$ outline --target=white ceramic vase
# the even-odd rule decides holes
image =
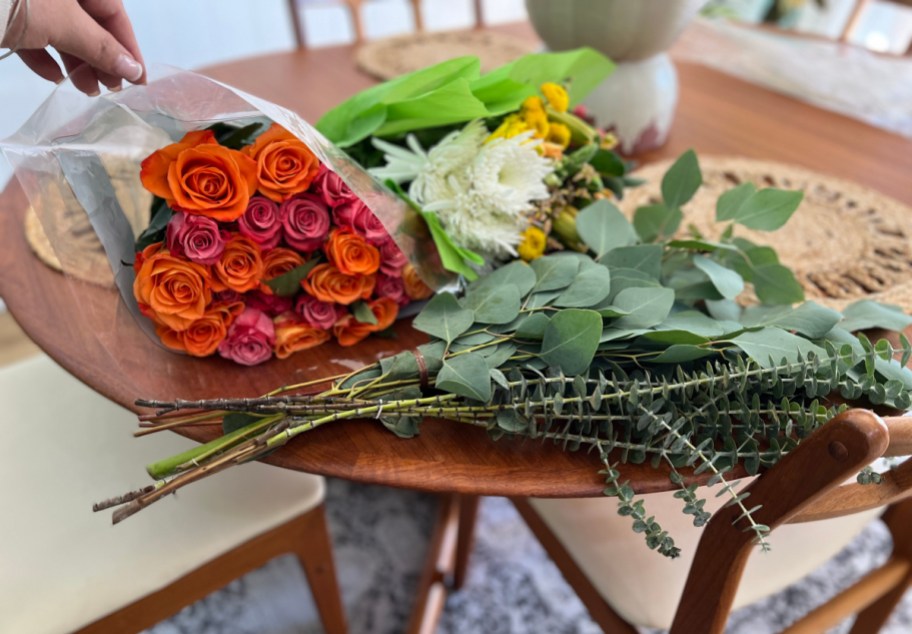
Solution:
[[[584,103],[597,120],[600,126],[615,131],[624,154],[635,154],[661,146],[667,139],[673,120],[678,97],[678,83],[675,68],[666,52],[686,25],[696,14],[706,0],[525,0],[531,22],[549,50],[557,51],[589,46],[605,54],[617,64],[617,69],[605,82],[594,90]]]

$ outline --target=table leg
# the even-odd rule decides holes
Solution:
[[[440,504],[437,520],[429,545],[425,565],[419,582],[415,605],[406,632],[410,634],[433,634],[444,608],[448,589],[460,587],[464,581],[470,552],[473,543],[474,527],[479,501],[478,496],[465,496],[458,494],[440,495]]]

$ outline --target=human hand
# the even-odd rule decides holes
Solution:
[[[26,65],[41,77],[57,83],[65,78],[56,60],[44,49],[49,46],[57,50],[66,69],[76,87],[90,96],[99,95],[99,81],[111,90],[120,90],[122,79],[136,84],[145,82],[145,71],[141,55],[132,27],[121,0],[14,0],[23,5],[16,10],[0,45],[8,48],[13,46]]]

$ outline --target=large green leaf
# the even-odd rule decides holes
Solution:
[[[751,306],[746,308],[741,315],[741,322],[744,326],[752,328],[770,326],[774,326],[799,333],[813,339],[821,338],[827,334],[840,320],[842,316],[839,312],[812,302],[806,302],[794,308],[787,306]]]
[[[542,313],[533,313],[524,319],[517,328],[515,334],[518,339],[540,340],[543,338],[545,330],[550,321],[549,317]]]
[[[678,229],[683,218],[683,215],[679,207],[670,207],[660,203],[638,207],[634,213],[633,224],[641,239],[645,242],[651,242],[672,236]]]
[[[489,368],[483,356],[477,353],[470,353],[443,360],[443,365],[436,377],[435,385],[438,389],[478,401],[485,402],[490,401],[492,390]]]
[[[536,275],[536,282],[532,292],[539,293],[567,288],[575,279],[580,265],[579,260],[575,258],[552,255],[539,258],[533,261],[531,266]]]
[[[514,261],[483,276],[468,286],[467,291],[469,293],[485,289],[497,289],[507,286],[512,286],[517,289],[521,297],[525,297],[533,288],[537,280],[535,270],[523,261]]]
[[[726,208],[725,212],[732,214],[731,219],[735,222],[756,230],[771,231],[778,229],[783,226],[797,209],[803,197],[803,192],[766,188],[750,195],[734,210]]]
[[[562,307],[588,308],[598,304],[608,297],[610,290],[610,284],[611,278],[608,268],[595,264],[582,267],[576,277],[567,289],[553,301],[553,306]]]
[[[735,271],[724,266],[712,259],[696,254],[693,258],[694,265],[700,270],[708,276],[713,285],[724,298],[729,299],[733,299],[739,295],[744,289],[744,281],[740,274]]]
[[[597,348],[602,331],[602,318],[596,311],[570,308],[556,313],[550,321],[545,330],[540,355],[548,365],[559,369],[567,375],[576,375],[585,372],[591,363]]]
[[[843,311],[843,319],[839,326],[847,330],[854,331],[878,328],[896,331],[902,331],[912,323],[912,319],[897,306],[866,300],[861,300],[846,307]]]
[[[457,337],[468,329],[474,323],[474,314],[472,310],[462,307],[454,296],[448,292],[435,295],[415,318],[412,324],[414,328],[450,343]]]
[[[576,221],[577,232],[588,247],[599,257],[614,248],[632,244],[638,239],[633,227],[624,215],[616,206],[605,200],[599,200],[583,209],[577,216]]]
[[[730,340],[761,366],[768,367],[778,364],[784,359],[789,362],[797,362],[800,355],[804,359],[812,352],[821,358],[826,358],[826,351],[805,338],[775,327],[768,327],[757,331],[745,332]]]
[[[801,286],[797,281],[789,268],[777,263],[752,267],[752,282],[758,298],[765,304],[793,304],[804,300],[804,292]]]
[[[599,262],[612,269],[632,269],[640,271],[657,281],[661,276],[663,249],[662,245],[656,244],[638,245],[614,248],[599,259]]]
[[[702,184],[702,175],[696,155],[693,150],[689,150],[678,158],[662,178],[661,189],[664,202],[668,208],[679,208],[691,200],[693,196]]]
[[[627,311],[627,315],[619,318],[613,325],[618,328],[646,328],[657,325],[667,318],[674,302],[675,294],[672,289],[662,288],[629,288],[620,292],[613,300],[613,304],[622,310]]]
[[[756,193],[756,187],[750,182],[741,184],[736,187],[725,192],[717,199],[716,208],[716,220],[719,222],[735,219],[743,205]]]
[[[619,268],[611,269],[612,282],[611,283],[611,290],[608,300],[609,305],[619,292],[628,288],[658,288],[661,286],[657,279],[641,271],[635,269]]]
[[[468,293],[462,301],[462,305],[474,311],[475,321],[484,324],[506,324],[511,322],[519,315],[521,300],[518,289],[514,286],[504,286],[497,288],[486,286]]]

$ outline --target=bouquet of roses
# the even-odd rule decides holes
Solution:
[[[401,307],[432,294],[380,221],[335,172],[321,162],[302,141],[277,124],[252,139],[262,124],[239,128],[223,125],[186,134],[180,141],[156,151],[142,162],[141,184],[155,196],[151,224],[138,238],[133,291],[141,312],[155,323],[156,334],[167,347],[196,356],[218,355],[250,366],[314,347],[334,338],[342,346],[353,346],[371,333],[385,330],[393,323]]]

